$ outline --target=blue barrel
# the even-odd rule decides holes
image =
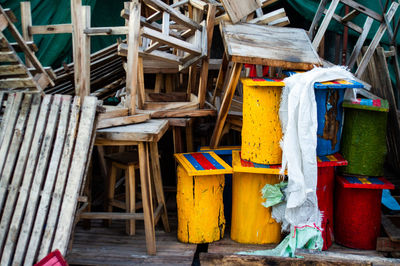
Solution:
[[[343,81],[338,81],[318,83],[318,82],[314,84],[315,92],[315,96],[317,107],[317,118],[318,122],[317,139],[317,155],[320,156],[330,155],[339,152],[342,131],[343,119],[343,109],[342,104],[344,99],[345,89],[350,88],[363,88],[362,84],[355,81],[351,81],[341,80]]]

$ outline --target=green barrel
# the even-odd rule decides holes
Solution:
[[[351,103],[346,101],[342,104],[345,109],[345,115],[342,136],[341,150],[344,158],[348,161],[348,165],[339,169],[343,173],[348,174],[372,176],[383,176],[383,167],[387,151],[386,142],[386,137],[387,115],[389,108],[386,100],[380,100],[380,106],[369,106]]]

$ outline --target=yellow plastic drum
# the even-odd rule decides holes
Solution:
[[[247,244],[260,244],[279,243],[281,239],[281,226],[271,216],[271,208],[266,208],[260,204],[263,202],[261,195],[261,189],[267,184],[275,184],[280,182],[279,175],[269,173],[278,173],[280,169],[275,169],[259,167],[250,162],[242,160],[238,151],[233,151],[233,169],[232,200],[232,211],[231,234],[231,239],[237,242]]]
[[[174,154],[178,162],[177,177],[178,181],[177,188],[178,229],[177,236],[179,241],[186,243],[208,243],[216,241],[224,237],[225,223],[223,197],[223,192],[225,180],[224,174],[232,174],[232,168],[227,164],[213,152],[200,152],[198,153]]]
[[[282,137],[282,132],[279,117],[279,109],[281,93],[284,83],[280,80],[276,80],[261,78],[245,78],[240,80],[243,84],[243,114],[242,137],[242,158],[256,163],[265,164],[280,164],[282,160],[282,152],[279,143]]]

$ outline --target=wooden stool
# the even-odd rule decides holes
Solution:
[[[104,156],[111,161],[112,161],[112,165],[107,189],[107,211],[112,212],[114,207],[125,209],[127,213],[135,213],[137,209],[142,208],[141,203],[136,206],[135,179],[135,169],[139,169],[138,157],[137,152],[122,152]],[[125,171],[125,203],[115,199],[115,190],[116,180],[118,169],[121,169]],[[130,219],[132,220],[127,220],[126,227],[126,231],[128,235],[135,235],[135,219]]]
[[[114,207],[125,209],[130,215],[135,214],[136,218],[128,219],[126,225],[126,231],[128,235],[135,235],[135,221],[138,219],[143,221],[145,213],[152,213],[150,206],[146,206],[141,202],[136,202],[136,191],[135,170],[139,168],[138,152],[134,151],[122,152],[104,156],[112,162],[107,191],[107,211],[112,212]],[[125,170],[125,203],[116,199],[115,198],[115,188],[118,169]],[[156,200],[157,199],[164,198],[162,190],[155,188],[155,182],[160,183],[159,176],[154,174],[150,189]],[[154,226],[158,221],[165,205],[165,203],[157,206],[154,212]],[[119,214],[121,213],[115,213],[115,217],[111,217],[111,219],[126,219]],[[146,186],[141,185],[141,195],[146,195]],[[164,223],[165,231],[169,232],[170,231],[168,223]],[[143,213],[136,213],[136,209],[143,208]]]

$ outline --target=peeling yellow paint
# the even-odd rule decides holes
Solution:
[[[261,197],[261,189],[267,184],[274,184],[279,183],[279,176],[266,174],[242,173],[234,172],[233,176],[232,191],[232,211],[231,234],[231,239],[239,243],[254,244],[258,244],[279,243],[281,239],[281,226],[271,216],[271,208],[266,208],[260,204],[264,201]]]
[[[242,137],[242,158],[256,163],[267,164],[280,164],[282,160],[282,152],[279,143],[282,137],[282,132],[279,117],[279,107],[282,87],[278,86],[271,86],[269,82],[257,82],[258,86],[250,86],[254,84],[245,81],[247,80],[242,80],[243,85],[243,114]]]
[[[225,222],[223,200],[223,192],[225,179],[224,175],[193,176],[189,176],[186,170],[180,164],[177,169],[177,198],[178,220],[178,228],[177,236],[179,241],[186,243],[208,243],[216,241],[223,238],[225,227]]]

